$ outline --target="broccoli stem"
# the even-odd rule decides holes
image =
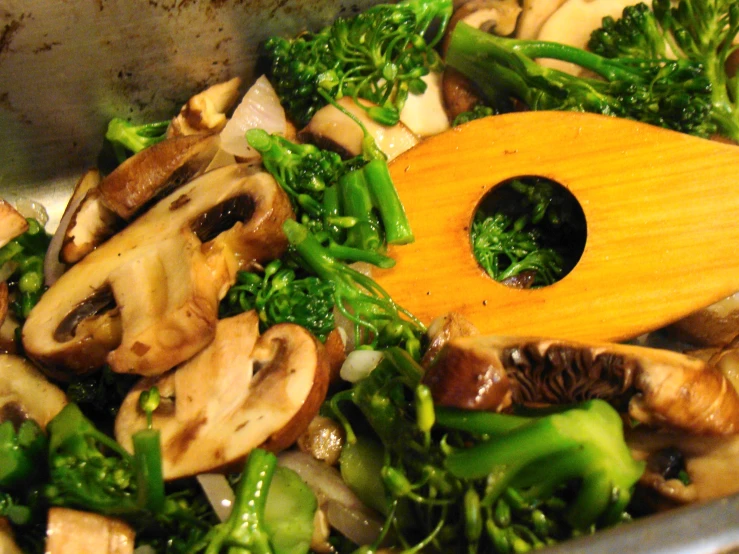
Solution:
[[[137,484],[137,501],[140,507],[155,513],[161,512],[164,507],[166,499],[165,495],[160,444],[160,431],[152,429],[147,429],[135,433],[132,437],[134,452],[134,468]]]
[[[435,407],[436,422],[442,426],[471,433],[496,435],[505,433],[532,422],[534,418],[512,415],[508,414],[504,415],[480,411],[475,411],[441,407]]]
[[[255,449],[250,452],[242,477],[235,492],[235,498],[231,514],[225,522],[216,526],[206,539],[208,544],[204,554],[219,554],[225,550],[230,554],[273,554],[269,536],[264,526],[265,510],[268,490],[277,466],[277,460],[274,455],[261,449]]]
[[[373,203],[379,212],[384,227],[386,243],[391,244],[408,244],[415,240],[403,206],[391,178],[387,164],[384,160],[376,159],[369,162],[363,169],[366,175],[366,181],[373,199]]]
[[[346,215],[355,219],[355,224],[348,229],[346,245],[363,250],[375,251],[381,246],[381,241],[376,220],[373,213],[373,204],[363,170],[355,170],[344,175],[339,181],[338,185],[341,195],[342,204]]]

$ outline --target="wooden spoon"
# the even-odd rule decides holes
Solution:
[[[412,244],[390,249],[397,263],[393,269],[375,272],[376,279],[396,301],[425,322],[452,310],[462,313],[484,333],[548,336],[582,340],[623,340],[660,327],[739,290],[739,175],[733,174],[739,161],[739,148],[625,120],[590,114],[555,112],[528,112],[481,119],[431,138],[397,158],[389,167],[417,240]],[[471,249],[469,230],[475,210],[487,192],[502,182],[519,176],[542,176],[560,183],[574,195],[585,212],[588,239],[582,257],[572,272],[554,285],[532,290],[514,289],[493,281],[476,262]]]

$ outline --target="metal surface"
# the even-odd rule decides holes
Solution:
[[[84,168],[95,164],[107,121],[116,115],[141,122],[167,118],[194,93],[208,85],[235,76],[251,79],[259,44],[269,35],[280,33],[293,34],[310,27],[314,29],[341,14],[349,14],[374,2],[370,0],[306,0],[0,0],[0,193],[15,192],[43,202],[51,212],[52,224],[57,221],[71,186]]]
[[[217,0],[0,0],[0,196],[19,194],[44,203],[50,213],[52,230],[59,218],[73,184],[86,167],[95,165],[107,121],[116,115],[143,122],[169,117],[189,96],[208,85],[233,76],[252,78],[259,42],[277,32],[292,34],[307,28],[315,28],[341,14],[350,13],[377,1]],[[739,551],[739,496],[728,499],[662,514],[548,550],[551,554],[604,552],[702,554]]]

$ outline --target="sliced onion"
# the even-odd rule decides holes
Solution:
[[[382,361],[383,353],[379,351],[371,350],[354,350],[348,354],[340,370],[340,375],[342,379],[351,383],[355,383],[367,377],[377,366]]]
[[[11,194],[5,198],[13,204],[15,208],[23,217],[36,219],[44,227],[49,220],[48,213],[44,206],[40,203],[23,196]]]
[[[287,124],[285,112],[273,87],[265,76],[260,76],[247,92],[220,134],[221,140],[221,149],[239,158],[252,159],[259,157],[259,153],[248,145],[245,136],[247,129],[259,128],[273,134],[285,135],[287,130]]]
[[[220,474],[201,474],[196,477],[214,511],[221,522],[225,521],[229,516],[231,512],[234,500],[234,492],[225,476]]]
[[[295,471],[308,486],[313,490],[316,495],[320,506],[324,507],[330,524],[334,528],[356,544],[361,545],[371,544],[379,536],[383,523],[382,518],[373,510],[365,505],[343,481],[337,469],[313,458],[308,454],[298,451],[289,451],[281,453],[278,457],[278,464]]]

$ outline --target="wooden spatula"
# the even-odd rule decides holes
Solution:
[[[397,263],[393,269],[375,272],[376,280],[402,305],[425,322],[454,309],[468,318],[484,333],[550,336],[575,339],[620,340],[657,328],[739,290],[739,148],[620,119],[588,114],[556,112],[528,112],[481,119],[429,139],[392,162],[391,173],[415,234],[415,243],[390,249]],[[569,189],[583,208],[587,226],[587,243],[579,263],[564,279],[550,286],[532,290],[517,290],[492,281],[479,266],[472,253],[468,230],[477,206],[488,191],[503,181],[522,176],[540,176],[554,180]]]

